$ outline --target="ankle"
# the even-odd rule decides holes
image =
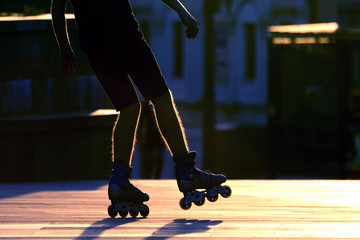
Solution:
[[[194,166],[195,164],[196,152],[192,151],[190,152],[184,152],[180,154],[177,154],[173,156],[173,160],[176,166]]]
[[[121,163],[114,163],[113,166],[111,173],[112,172],[109,183],[114,183],[120,186],[126,185],[129,184],[129,179],[131,179],[132,171],[132,167]]]

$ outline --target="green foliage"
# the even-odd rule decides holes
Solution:
[[[27,16],[40,15],[45,13],[45,10],[41,8],[38,8],[34,6],[28,5],[24,5],[24,11],[23,9],[24,15],[25,16]]]

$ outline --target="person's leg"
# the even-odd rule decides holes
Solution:
[[[139,212],[144,216],[149,215],[149,208],[142,203],[149,200],[149,196],[131,184],[129,180],[132,172],[131,161],[135,139],[135,135],[138,123],[141,107],[135,90],[129,77],[118,62],[97,56],[88,56],[90,66],[100,82],[116,110],[120,112],[113,129],[112,143],[113,159],[113,165],[109,182],[108,193],[111,204],[108,209],[108,212],[111,217],[115,217],[118,213],[124,218],[129,212],[134,218]]]
[[[192,202],[199,206],[203,204],[206,198],[210,201],[216,201],[219,193],[224,197],[229,197],[231,194],[231,189],[226,186],[221,186],[226,180],[225,176],[221,174],[213,174],[207,171],[203,171],[197,168],[195,164],[196,152],[189,152],[183,126],[181,120],[175,107],[173,99],[170,90],[152,101],[155,107],[158,124],[162,134],[173,154],[173,160],[175,164],[175,171],[178,188],[184,194],[184,198],[180,202],[180,207],[186,210],[191,207]],[[206,191],[198,191],[195,189],[206,189]]]
[[[172,155],[182,155],[188,153],[188,147],[184,131],[181,120],[175,106],[172,95],[160,70],[156,60],[149,46],[144,42],[139,44],[135,55],[136,63],[129,70],[129,75],[144,97],[146,101],[151,101],[154,106],[154,109],[157,123],[163,138],[169,149]]]
[[[126,217],[129,212],[132,217],[136,217],[139,213],[144,217],[149,214],[149,209],[143,202],[149,200],[149,195],[145,193],[130,183],[129,179],[131,179],[132,171],[132,158],[136,137],[136,132],[138,124],[141,108],[140,102],[137,101],[133,103],[121,110],[113,128],[112,142],[113,160],[113,166],[108,189],[108,194],[111,204],[108,209],[108,212],[111,217],[115,217],[119,213],[122,217]]]
[[[154,105],[157,122],[162,135],[170,150],[173,156],[177,156],[186,155],[189,151],[184,129],[173,99],[172,95],[170,91],[167,91],[157,98],[152,100],[153,105]]]
[[[204,204],[204,199],[208,196],[211,201],[215,201],[219,193],[226,197],[230,196],[231,192],[230,188],[220,186],[220,184],[226,181],[226,176],[219,174],[213,174],[200,170],[195,167],[195,162],[196,152],[189,152],[184,130],[181,120],[175,106],[171,92],[168,88],[154,57],[149,47],[144,44],[141,53],[140,62],[130,71],[130,75],[145,99],[153,102],[157,123],[160,131],[168,147],[172,154],[175,165],[175,170],[178,187],[180,191],[184,193],[184,197],[180,204],[183,209],[188,209],[193,201],[199,205]],[[200,192],[195,189],[206,189],[206,192]]]
[[[141,106],[139,102],[135,102],[125,108],[121,110],[113,128],[112,143],[113,160],[114,164],[120,164],[131,166],[132,164],[132,157],[134,149],[136,138],[136,132],[138,124],[140,112],[141,110]]]
[[[115,60],[99,56],[88,55],[90,65],[97,78],[101,84],[114,107],[119,113],[118,117],[113,127],[112,146],[112,161],[116,164],[120,163],[126,166],[131,166],[131,161],[135,139],[135,135],[138,123],[141,107],[137,94],[131,81],[128,75],[121,64]]]

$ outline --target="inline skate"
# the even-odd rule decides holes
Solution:
[[[215,202],[218,198],[218,194],[225,198],[230,197],[232,192],[230,187],[225,185],[223,186],[220,185],[227,180],[225,176],[221,174],[213,174],[208,171],[203,171],[195,167],[195,162],[196,152],[189,152],[186,156],[178,157],[174,157],[176,177],[179,190],[184,194],[184,197],[180,200],[179,204],[182,209],[186,210],[190,208],[193,203],[198,206],[202,206],[205,202],[205,197],[211,202]],[[195,189],[204,189],[203,191],[199,191]]]
[[[138,217],[139,212],[143,217],[147,217],[149,213],[149,207],[142,202],[150,200],[148,194],[144,193],[136,187],[130,183],[129,179],[132,171],[132,167],[125,166],[121,164],[117,164],[113,166],[112,173],[109,183],[108,190],[108,194],[111,204],[108,208],[108,213],[110,217],[115,218],[119,214],[122,218],[126,218],[128,213],[134,218]]]

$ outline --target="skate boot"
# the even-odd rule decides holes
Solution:
[[[132,168],[121,164],[117,164],[113,166],[112,173],[109,183],[108,192],[109,199],[111,200],[111,204],[108,208],[108,213],[110,217],[115,218],[119,212],[119,215],[124,219],[129,213],[133,218],[137,217],[139,213],[144,217],[148,216],[149,212],[148,206],[142,203],[149,200],[148,194],[144,193],[129,182],[129,179],[131,175]]]
[[[215,202],[218,198],[218,194],[225,198],[231,197],[231,188],[227,186],[220,186],[227,180],[225,176],[221,174],[213,174],[208,171],[204,171],[200,170],[195,167],[195,162],[196,152],[189,152],[187,156],[181,157],[174,157],[176,177],[179,190],[184,194],[184,198],[181,199],[179,203],[181,208],[185,210],[189,209],[193,203],[198,206],[200,206],[204,204],[206,198],[211,202]],[[198,191],[195,189],[205,189],[202,191]]]

